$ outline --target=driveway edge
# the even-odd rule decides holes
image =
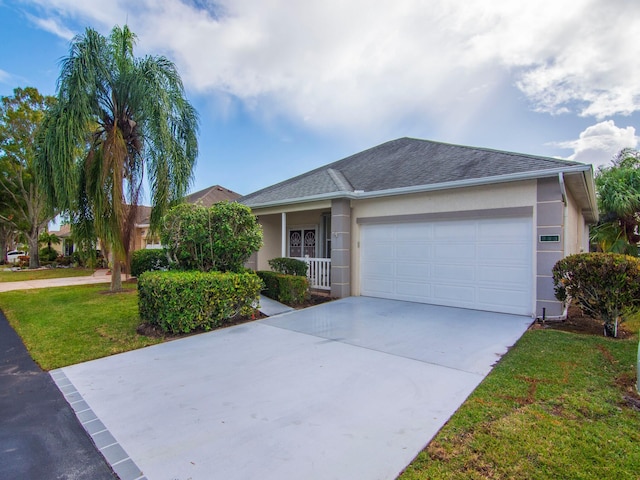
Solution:
[[[121,480],[148,480],[143,473],[93,411],[73,384],[67,377],[62,369],[57,369],[49,372],[51,377],[73,410],[80,423],[90,437],[97,449]]]

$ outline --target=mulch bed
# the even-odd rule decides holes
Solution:
[[[573,305],[569,307],[567,319],[562,321],[549,321],[543,322],[539,320],[534,324],[533,328],[546,328],[570,332],[590,335],[603,336],[604,332],[603,321],[584,314],[579,307]],[[624,324],[618,326],[618,338],[625,339],[633,336],[633,332],[626,330]]]

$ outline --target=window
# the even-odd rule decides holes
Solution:
[[[299,258],[307,256],[311,258],[316,258],[316,232],[315,228],[299,228],[289,230],[289,256]]]

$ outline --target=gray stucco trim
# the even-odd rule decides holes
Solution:
[[[351,295],[351,208],[349,199],[334,199],[332,202],[331,217],[331,296],[337,298],[347,297]]]
[[[533,206],[526,206],[524,207],[514,207],[487,209],[456,211],[415,214],[366,217],[357,218],[356,223],[361,225],[372,224],[409,223],[450,220],[473,219],[499,218],[520,217],[526,216],[530,218],[533,214]]]
[[[538,179],[537,184],[536,247],[536,276],[535,280],[536,292],[536,317],[542,317],[544,312],[547,317],[561,316],[563,310],[563,304],[555,299],[552,269],[556,262],[564,257],[564,238],[567,226],[565,225],[563,196],[558,177],[552,178]],[[559,242],[543,243],[539,241],[540,235],[549,235],[552,234],[559,235]]]

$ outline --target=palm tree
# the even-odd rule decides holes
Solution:
[[[640,238],[639,230],[640,226],[640,152],[632,149],[623,149],[613,160],[612,165],[600,168],[595,178],[598,194],[598,205],[601,213],[598,225],[591,229],[591,237],[600,250],[626,254],[637,255]]]
[[[40,235],[38,240],[39,244],[47,244],[47,249],[51,250],[53,244],[59,245],[61,243],[61,239],[56,234],[52,233],[45,229]]]
[[[147,175],[152,206],[151,223],[156,226],[168,207],[183,197],[190,184],[197,155],[197,138],[198,120],[196,111],[186,99],[182,82],[174,64],[163,56],[134,57],[133,48],[136,38],[126,25],[122,28],[115,26],[108,39],[89,27],[72,41],[69,56],[62,60],[57,94],[58,102],[46,117],[44,133],[40,139],[39,166],[43,183],[50,201],[70,214],[75,239],[95,245],[96,238],[104,240],[112,253],[112,291],[121,290],[121,268],[128,264],[136,211],[142,191],[143,174]]]
[[[52,233],[45,229],[39,236],[38,241],[39,245],[45,244],[48,246],[43,250],[44,256],[44,260],[52,261],[56,259],[59,253],[51,246],[54,244],[58,245],[61,243],[61,239],[56,234]]]

